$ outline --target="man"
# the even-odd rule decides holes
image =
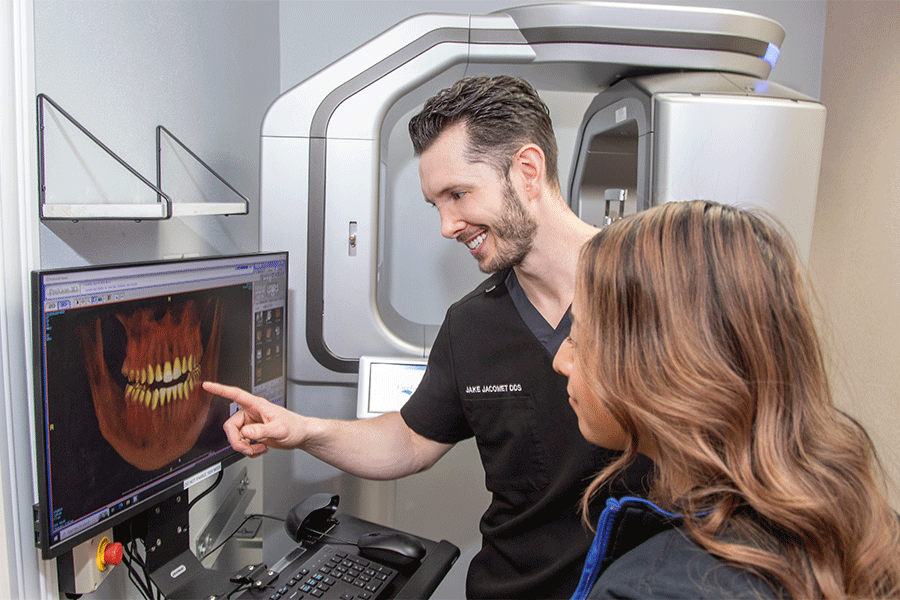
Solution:
[[[580,220],[565,203],[558,183],[556,142],[548,109],[528,83],[510,76],[466,78],[430,99],[408,125],[419,164],[422,192],[440,214],[442,235],[465,244],[483,271],[494,275],[449,309],[429,356],[429,365],[420,385],[401,411],[366,420],[347,422],[306,418],[233,388],[206,383],[204,388],[243,406],[224,426],[233,448],[253,456],[269,448],[299,448],[351,474],[373,479],[393,479],[428,469],[459,441],[475,435],[493,500],[481,520],[483,547],[470,563],[466,594],[471,598],[568,598],[576,587],[592,535],[581,522],[576,509],[587,482],[612,459],[612,453],[587,443],[580,433],[566,393],[566,379],[553,371],[552,359],[571,327],[568,312],[574,292],[579,247],[598,230]],[[648,465],[643,462],[629,475],[628,488],[635,492]]]

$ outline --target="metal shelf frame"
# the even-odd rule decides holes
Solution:
[[[42,93],[37,95],[38,175],[40,219],[45,220],[136,220],[166,220],[174,217],[208,215],[245,215],[249,213],[249,199],[237,190],[166,128],[162,125],[156,126],[156,184],[151,182],[112,150],[47,95]],[[96,145],[156,194],[158,201],[143,203],[47,203],[44,111],[45,103],[49,103],[54,109]],[[236,202],[213,202],[185,203],[173,202],[172,198],[162,190],[162,144],[163,134],[175,142],[192,158],[241,199]]]

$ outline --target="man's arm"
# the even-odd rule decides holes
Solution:
[[[346,421],[305,417],[238,388],[205,381],[202,386],[207,391],[237,403],[242,408],[225,422],[224,429],[232,447],[248,456],[257,456],[266,452],[270,447],[281,449],[301,449],[331,465],[356,476],[378,480],[395,479],[426,470],[435,464],[452,446],[427,439],[411,430],[397,411],[369,419]]]

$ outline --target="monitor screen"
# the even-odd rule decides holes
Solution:
[[[211,380],[240,387],[284,406],[286,394],[285,361],[288,255],[284,253],[255,254],[134,264],[36,271],[32,275],[37,476],[39,497],[36,509],[36,541],[45,559],[55,557],[191,485],[240,457],[228,444],[221,425],[237,407],[202,390],[201,381]]]
[[[427,359],[423,358],[376,357],[364,356],[360,358],[357,409],[357,418],[367,418],[394,411],[399,411],[418,386],[424,374],[427,364]]]

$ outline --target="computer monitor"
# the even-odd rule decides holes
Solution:
[[[202,390],[201,381],[212,380],[241,387],[282,406],[286,398],[285,362],[288,253],[274,252],[242,255],[35,271],[32,275],[37,478],[39,498],[35,509],[36,543],[45,559],[53,558],[168,499],[239,458],[228,443],[221,426],[237,406]]]
[[[427,358],[395,357],[384,357],[362,356],[359,365],[359,379],[357,403],[357,418],[368,418],[393,411],[399,411],[419,385],[427,366]]]

